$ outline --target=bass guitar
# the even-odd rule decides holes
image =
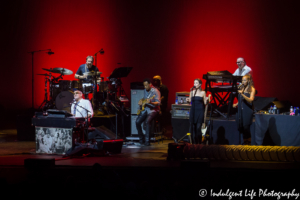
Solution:
[[[139,115],[143,110],[144,112],[145,106],[147,103],[147,99],[144,98],[140,100],[142,100],[142,105],[141,105],[139,110],[137,111],[137,115]],[[149,97],[150,100],[154,98],[155,96],[154,94],[150,99]]]

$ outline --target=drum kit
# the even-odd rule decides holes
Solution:
[[[91,81],[83,84],[82,80],[64,80],[63,76],[73,74],[73,71],[65,68],[53,68],[48,69],[42,68],[44,70],[48,72],[44,74],[37,74],[45,77],[45,96],[43,101],[39,108],[45,111],[48,109],[52,109],[65,110],[69,112],[71,111],[71,107],[70,102],[72,102],[74,98],[73,92],[77,90],[82,91],[85,97],[88,97],[88,94],[93,93],[92,104],[94,110],[101,110],[108,102],[112,102],[116,104],[124,102],[117,97],[125,96],[121,94],[124,92],[124,91],[121,85],[122,83],[119,76],[114,73],[116,71],[124,70],[126,68],[127,70],[126,76],[122,75],[120,77],[126,77],[133,67],[121,67],[122,69],[116,68],[109,78],[109,81],[104,81],[104,77],[101,77],[102,72],[97,71],[93,71],[84,73]],[[51,74],[59,74],[57,77]]]

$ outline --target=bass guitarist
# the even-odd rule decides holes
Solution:
[[[151,126],[152,122],[154,119],[158,114],[160,109],[161,97],[160,92],[151,84],[151,80],[147,78],[143,80],[143,84],[145,89],[144,92],[144,98],[139,101],[138,104],[140,108],[138,114],[139,112],[139,114],[136,120],[136,127],[138,132],[140,145],[150,146],[150,137]],[[143,134],[141,125],[145,120],[146,126],[146,130],[145,137]]]

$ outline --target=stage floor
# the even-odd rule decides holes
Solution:
[[[35,142],[31,141],[17,141],[17,129],[6,129],[4,130],[0,130],[0,167],[11,166],[24,166],[24,160],[28,158],[43,159],[55,159],[55,166],[78,166],[82,167],[87,166],[91,166],[98,162],[101,166],[111,168],[145,167],[170,168],[174,168],[179,169],[181,165],[181,161],[177,160],[167,160],[168,152],[168,144],[175,142],[172,140],[165,140],[159,142],[151,143],[151,146],[140,146],[136,145],[131,142],[124,142],[121,153],[117,154],[111,154],[104,156],[85,156],[69,158],[65,158],[61,155],[55,154],[36,154]],[[291,169],[300,168],[299,162],[279,162],[269,161],[271,162],[263,161],[232,161],[210,160],[210,168],[228,168],[235,169],[233,168],[256,169]],[[209,160],[200,160],[205,162]],[[190,161],[198,161],[192,159]]]
[[[168,144],[173,142],[173,140],[164,140],[163,143],[152,143],[150,147],[124,144],[121,153],[98,157],[76,157],[68,159],[64,159],[61,155],[43,155],[35,153],[35,142],[17,141],[17,133],[16,129],[0,130],[0,186],[5,193],[23,196],[31,196],[37,192],[55,197],[58,195],[57,191],[64,191],[63,195],[67,197],[78,197],[78,195],[89,196],[95,195],[98,197],[114,197],[111,199],[118,199],[124,197],[134,199],[182,199],[186,198],[195,199],[199,199],[199,190],[211,191],[212,188],[216,191],[231,189],[229,190],[238,192],[239,190],[253,189],[257,192],[261,189],[265,189],[279,191],[291,191],[296,188],[290,180],[296,180],[300,178],[298,171],[300,167],[299,163],[293,162],[274,162],[240,161],[203,160],[198,159],[182,160],[167,160],[168,152]],[[29,158],[38,159],[55,159],[55,166],[51,168],[27,168],[24,165],[24,160]],[[53,192],[49,192],[49,188],[53,188]]]

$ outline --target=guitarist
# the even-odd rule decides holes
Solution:
[[[204,121],[204,105],[206,105],[207,100],[206,93],[205,91],[201,89],[202,81],[198,78],[194,80],[194,87],[191,88],[190,96],[187,99],[188,102],[192,102],[192,104],[190,110],[189,123],[190,121],[190,131],[192,138],[192,143],[195,144],[200,144],[202,140],[201,127],[201,125]]]
[[[143,105],[143,101],[145,102],[144,107],[144,109],[140,109],[141,111],[136,120],[136,128],[137,128],[140,141],[140,145],[150,146],[150,134],[151,126],[152,122],[154,119],[158,114],[160,110],[160,102],[161,104],[160,96],[161,96],[159,91],[151,84],[151,80],[147,78],[143,80],[143,84],[145,89],[144,92],[144,98],[139,101],[137,105],[141,106]],[[145,120],[146,125],[146,129],[145,138],[143,134],[141,125]]]

